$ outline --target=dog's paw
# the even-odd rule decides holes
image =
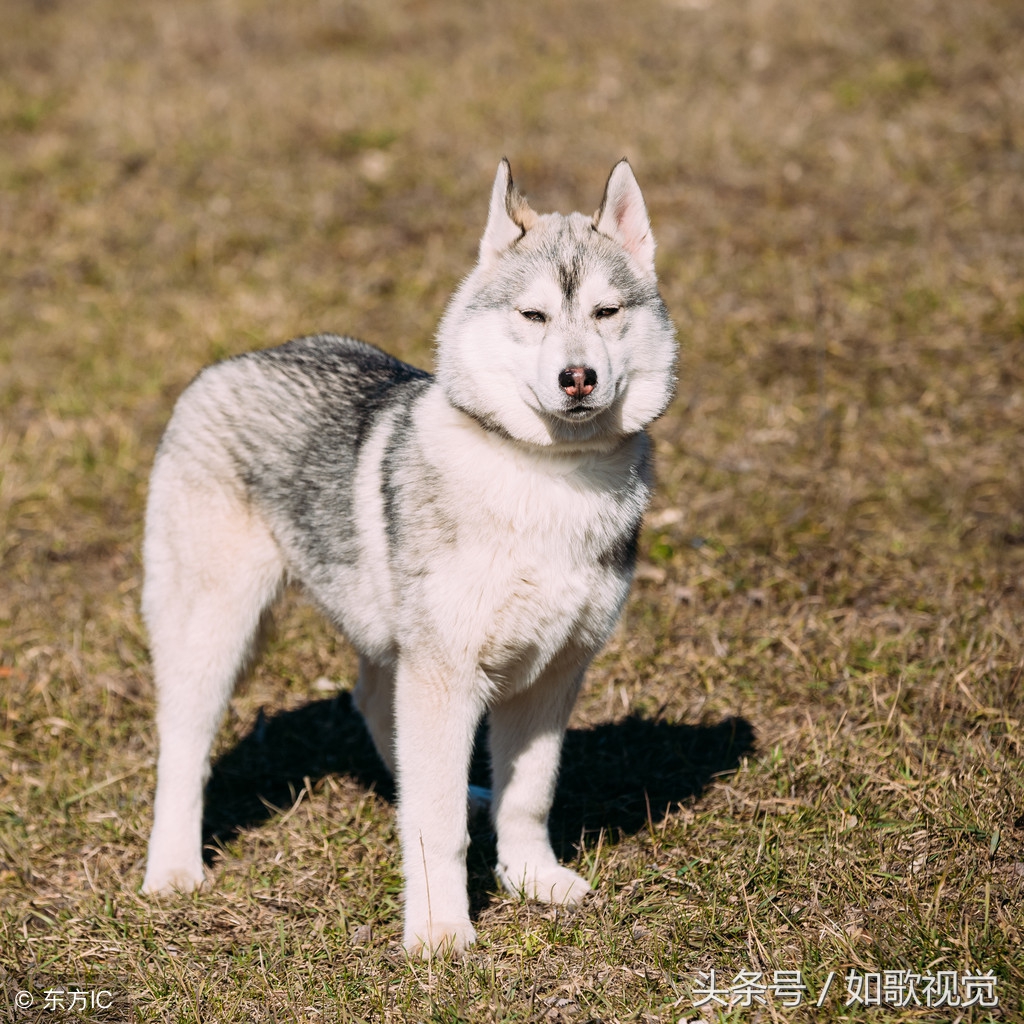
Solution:
[[[582,901],[591,888],[585,879],[569,869],[557,865],[552,867],[539,868],[525,867],[513,871],[503,865],[498,870],[498,875],[504,887],[510,892],[523,895],[527,898],[547,903],[572,906]]]
[[[152,866],[147,869],[140,892],[145,895],[161,895],[177,892],[187,893],[199,889],[204,881],[204,874],[201,866],[171,867]]]
[[[428,959],[434,956],[455,955],[460,956],[476,941],[476,934],[472,924],[468,920],[451,922],[424,922],[419,925],[406,925],[403,944],[409,956]]]

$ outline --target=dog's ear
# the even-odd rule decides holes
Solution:
[[[480,245],[479,257],[482,264],[491,262],[518,240],[532,227],[536,220],[536,215],[513,184],[510,165],[504,157],[500,162],[492,190],[487,224]]]
[[[655,272],[654,260],[655,244],[642,194],[628,161],[624,157],[613,169],[609,177],[601,205],[593,220],[596,230],[616,241],[630,253],[645,273],[653,276]]]

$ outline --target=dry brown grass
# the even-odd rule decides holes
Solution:
[[[878,1009],[844,1008],[844,971],[996,972],[1002,1020],[1024,1020],[1024,787],[1021,783],[1024,649],[1024,13],[1015,1],[672,0],[576,5],[323,0],[301,6],[238,0],[131,6],[110,0],[7,0],[0,54],[0,1006],[17,1019],[58,1019],[40,1004],[52,984],[111,989],[115,1006],[84,1019],[202,1021],[434,1020],[671,1021],[692,1016],[695,973],[800,969],[815,996],[832,970],[841,977],[824,1007],[735,1009],[734,1020],[880,1019]],[[487,831],[479,828],[470,863],[481,943],[464,964],[408,964],[398,949],[400,881],[389,792],[347,703],[353,657],[299,600],[289,598],[264,661],[232,704],[211,789],[212,887],[195,898],[150,902],[137,897],[154,780],[150,677],[138,612],[140,519],[149,462],[176,393],[210,359],[323,327],[352,332],[423,365],[443,302],[472,259],[495,162],[504,153],[537,208],[593,208],[609,167],[628,153],[652,208],[664,291],[683,341],[679,400],[656,429],[661,487],[644,538],[642,572],[622,630],[593,671],[569,739],[553,835],[599,889],[579,911],[558,914],[495,894]],[[957,1019],[958,1010],[888,1010],[886,1020]],[[15,992],[36,993],[35,1010],[16,1013]]]

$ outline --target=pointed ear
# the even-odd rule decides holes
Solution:
[[[601,206],[594,218],[595,228],[617,242],[630,253],[646,274],[655,275],[654,258],[655,244],[642,194],[628,162],[624,157],[613,169],[608,180]]]
[[[504,157],[500,162],[492,190],[487,224],[480,244],[479,258],[481,263],[491,262],[520,238],[534,224],[536,217],[524,198],[516,189],[512,181],[510,165]]]

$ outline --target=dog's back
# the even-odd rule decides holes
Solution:
[[[423,387],[432,376],[354,338],[323,334],[300,338],[274,348],[246,353],[204,369],[182,394],[158,450],[156,470],[169,458],[179,465],[190,462],[216,469],[216,474],[204,474],[207,481],[233,479],[248,501],[276,488],[286,502],[303,499],[294,486],[301,481],[316,488],[326,485],[325,477],[336,473],[340,481],[350,474],[375,416],[390,404],[405,399],[404,386]],[[316,480],[300,480],[304,468],[314,468]]]

